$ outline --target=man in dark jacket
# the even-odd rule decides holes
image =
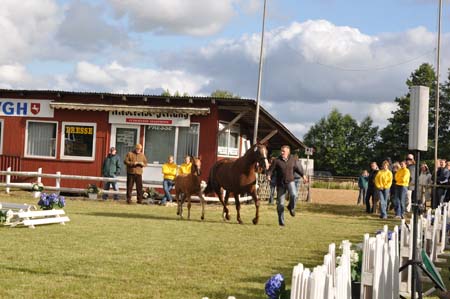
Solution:
[[[116,155],[116,151],[115,147],[111,147],[108,155],[104,161],[102,167],[102,173],[103,177],[114,178],[118,175],[120,174],[121,165],[119,159],[120,158]],[[105,182],[104,185],[104,190],[109,190],[110,186],[112,186],[115,191],[119,191],[118,183],[116,182]],[[105,200],[109,199],[108,198],[108,194],[104,193],[102,197]],[[119,195],[118,194],[114,194],[113,199],[114,197],[114,201],[119,199]]]
[[[377,196],[376,193],[376,188],[374,182],[374,180],[377,174],[379,169],[377,163],[375,162],[371,162],[370,166],[371,168],[368,179],[368,186],[365,199],[366,207],[366,212],[369,213],[373,213],[374,211],[375,205],[377,201],[375,197]],[[372,207],[370,201],[370,200],[372,197]]]
[[[274,171],[276,176],[277,196],[277,207],[279,226],[285,226],[284,215],[284,203],[287,190],[290,197],[288,207],[291,216],[294,217],[297,197],[297,192],[294,179],[294,172],[299,174],[306,183],[306,178],[299,168],[294,157],[290,156],[290,147],[284,144],[281,148],[281,155],[275,160],[273,162],[268,172],[268,179],[271,180],[271,176]]]

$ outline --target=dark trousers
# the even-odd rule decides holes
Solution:
[[[374,197],[376,196],[375,193],[375,188],[368,188],[366,194],[365,198],[366,210],[367,213],[373,213],[373,204],[375,201]],[[372,204],[371,206],[370,199],[371,197],[372,199]]]
[[[142,203],[143,196],[143,192],[142,175],[140,174],[129,174],[128,172],[127,177],[127,195],[126,193],[127,202],[130,203],[131,201],[132,190],[134,185],[134,183],[136,183],[137,203]]]

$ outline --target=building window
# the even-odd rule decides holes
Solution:
[[[56,141],[57,123],[55,122],[31,121],[27,121],[26,136],[26,142],[25,157],[32,157],[56,158]]]
[[[190,127],[179,127],[178,136],[177,148],[176,163],[180,165],[180,164],[184,163],[184,157],[187,155],[198,156],[199,131],[200,125],[198,124],[191,124]]]
[[[63,123],[62,126],[61,159],[83,160],[87,160],[92,161],[95,157],[96,123]]]
[[[173,155],[177,164],[183,163],[185,155],[189,155],[198,156],[198,150],[199,134],[200,124],[191,124],[190,127],[160,126],[147,126],[145,132],[145,143],[144,152],[146,153],[149,163],[154,164],[163,164],[166,162],[169,155]]]
[[[240,130],[239,126],[235,125],[230,128],[219,134],[218,141],[218,154],[222,156],[238,156],[239,150],[239,142]],[[219,122],[219,132],[227,126],[227,122]]]
[[[169,155],[174,155],[175,141],[175,137],[176,127],[168,126],[147,126],[145,132],[145,146],[144,151],[146,154],[149,163],[158,164],[162,164],[166,162]]]

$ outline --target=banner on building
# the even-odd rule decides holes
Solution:
[[[161,113],[130,111],[111,111],[109,114],[109,123],[114,124],[131,124],[144,125],[161,126],[165,126],[190,127],[190,118],[188,114],[182,113],[172,113],[174,112],[166,113]]]
[[[54,110],[50,106],[50,100],[45,100],[29,99],[31,100],[23,99],[8,99],[0,98],[0,116],[10,116],[33,117],[41,117],[52,118],[54,115]]]

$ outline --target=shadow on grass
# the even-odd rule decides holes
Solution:
[[[0,267],[4,270],[7,270],[13,272],[32,274],[39,275],[47,275],[69,277],[84,279],[91,279],[93,278],[98,279],[103,279],[101,278],[103,277],[90,274],[82,274],[61,272],[55,271],[51,271],[44,269],[34,269],[22,267],[14,267],[3,265]],[[108,277],[104,277],[104,279],[109,281],[112,278]]]
[[[302,204],[300,207],[300,211],[304,211],[309,213],[326,214],[341,216],[353,217],[374,218],[374,219],[379,218],[379,214],[366,214],[365,207],[361,206],[338,205],[330,204]]]
[[[222,225],[225,224],[232,225],[230,224],[242,225],[235,221],[224,221],[220,219],[219,220],[209,219],[202,220],[198,218],[192,218],[188,220],[185,215],[185,218],[181,219],[177,216],[173,217],[164,216],[152,214],[125,213],[102,212],[93,212],[89,213],[79,213],[81,214],[89,216],[114,217],[112,218],[145,219],[159,220],[174,221],[185,221],[189,222],[210,223],[218,223]],[[254,226],[251,220],[242,224],[243,225],[249,225]],[[259,226],[270,226],[270,224],[256,224]]]

